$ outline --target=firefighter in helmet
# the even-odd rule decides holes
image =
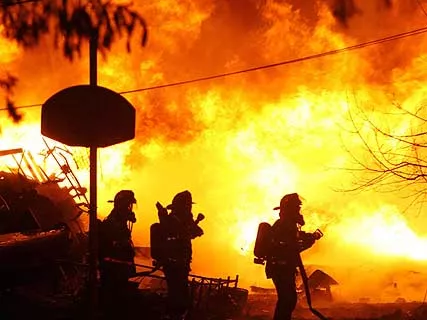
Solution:
[[[295,281],[300,252],[311,247],[318,238],[317,233],[306,233],[300,229],[305,224],[304,218],[300,211],[302,203],[300,196],[296,193],[284,195],[280,202],[280,206],[274,208],[274,210],[279,210],[279,218],[273,225],[271,229],[271,243],[270,254],[267,260],[265,269],[267,278],[271,278],[275,286],[277,293],[277,301],[273,320],[291,320],[292,314],[296,306],[297,300],[296,286]]]
[[[192,257],[192,239],[203,235],[203,230],[198,226],[198,222],[205,217],[200,213],[195,221],[193,218],[192,207],[194,203],[192,200],[192,194],[186,190],[175,195],[171,204],[164,208],[157,202],[157,206],[160,223],[162,227],[165,243],[163,248],[167,248],[164,253],[159,262],[163,268],[168,288],[168,311],[170,319],[184,319],[190,308],[191,304],[190,294],[188,284],[188,279]],[[170,210],[169,214],[167,210]]]
[[[117,303],[118,298],[125,296],[129,288],[129,284],[128,279],[135,274],[135,270],[134,259],[135,253],[131,235],[133,225],[136,221],[135,213],[133,211],[133,206],[136,202],[134,192],[130,190],[121,190],[115,195],[114,200],[108,201],[114,203],[114,206],[110,213],[103,221],[99,223],[99,266],[101,290],[103,294],[103,297],[107,299],[106,303],[112,299]]]

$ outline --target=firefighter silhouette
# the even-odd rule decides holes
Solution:
[[[203,231],[198,224],[199,221],[203,220],[204,216],[200,213],[194,221],[192,210],[193,201],[191,193],[186,190],[175,195],[171,204],[164,208],[158,201],[156,205],[160,222],[152,225],[150,234],[151,240],[151,255],[157,267],[161,267],[166,279],[168,291],[168,316],[171,319],[184,319],[191,306],[191,301],[188,283],[188,279],[192,257],[192,239],[203,235]]]
[[[271,227],[267,222],[260,223],[254,250],[255,258],[254,263],[264,264],[266,262],[265,272],[268,279],[272,279],[277,293],[277,300],[273,320],[291,320],[297,301],[296,285],[295,280],[300,257],[299,253],[311,247],[317,239],[321,238],[322,234],[319,230],[313,233],[306,233],[300,229],[305,224],[304,218],[300,211],[302,203],[300,196],[296,193],[284,195],[280,202],[280,206],[274,208],[274,210],[279,210],[279,217]]]
[[[136,201],[133,190],[121,190],[115,195],[114,200],[108,201],[114,203],[114,207],[109,214],[103,221],[99,223],[99,243],[99,263],[100,283],[102,296],[107,306],[117,305],[123,297],[124,299],[130,287],[128,279],[135,274],[135,270],[134,259],[135,253],[131,236],[132,226],[136,221],[135,213],[132,210]]]

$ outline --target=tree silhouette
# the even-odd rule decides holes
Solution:
[[[349,114],[354,129],[352,133],[358,136],[363,147],[363,153],[358,153],[353,149],[348,151],[356,163],[356,167],[350,169],[357,172],[356,185],[352,190],[373,189],[389,192],[397,191],[401,193],[407,192],[407,196],[413,197],[412,203],[418,202],[427,192],[427,112],[425,106],[417,106],[412,110],[394,102],[392,111],[369,113],[358,108],[358,114]]]
[[[0,0],[0,23],[3,27],[2,34],[6,38],[14,40],[25,49],[37,46],[42,36],[49,34],[53,35],[53,40],[56,48],[62,47],[63,55],[71,61],[81,56],[82,45],[89,42],[92,36],[97,40],[98,49],[101,54],[106,55],[108,51],[116,40],[126,36],[126,51],[131,52],[131,40],[138,29],[140,30],[140,45],[145,46],[147,39],[147,25],[139,13],[131,9],[130,5],[120,4],[115,4],[109,1],[94,0]],[[0,87],[4,90],[6,104],[9,116],[16,122],[22,118],[15,108],[13,100],[13,90],[19,78],[8,73],[0,76]]]

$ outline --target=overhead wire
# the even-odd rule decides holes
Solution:
[[[328,51],[320,53],[283,61],[275,63],[248,68],[235,71],[202,77],[158,85],[122,91],[117,93],[124,95],[128,94],[177,86],[216,79],[223,78],[245,73],[268,69],[315,59],[338,54],[345,52],[352,51],[384,43],[418,35],[423,34],[427,32],[427,26],[409,31],[378,39],[365,42],[354,45]],[[39,104],[34,104],[14,107],[16,109],[20,109],[38,107],[43,106],[40,102]],[[7,110],[9,108],[1,108],[0,111]]]
[[[197,82],[221,78],[244,73],[266,69],[305,61],[319,58],[344,52],[363,48],[369,46],[403,38],[420,34],[427,32],[427,27],[416,29],[408,32],[402,33],[387,37],[362,43],[355,45],[329,51],[321,53],[298,58],[256,67],[244,69],[236,71],[214,75],[171,83],[167,84],[148,87],[119,92],[121,94],[125,94],[169,87],[187,84]]]

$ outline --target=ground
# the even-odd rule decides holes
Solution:
[[[410,303],[354,303],[332,303],[316,308],[322,315],[331,320],[422,320],[427,320],[427,305],[420,302],[414,302]],[[249,295],[247,307],[245,311],[245,315],[239,319],[263,320],[272,319],[275,301],[275,295],[270,294],[268,295]],[[294,313],[294,320],[306,320],[319,319],[313,315],[305,303],[300,303],[297,307]]]
[[[427,320],[427,305],[420,302],[408,303],[372,304],[366,303],[332,303],[327,306],[317,308],[328,320]],[[69,308],[58,301],[29,301],[29,298],[18,297],[12,293],[0,295],[0,319],[4,320],[33,319],[78,320],[86,318],[88,307]],[[274,294],[263,295],[259,294],[250,294],[246,306],[241,314],[216,316],[200,312],[190,320],[272,320],[276,298]],[[162,305],[160,298],[153,295],[144,297],[136,302],[132,302],[125,308],[129,313],[128,319],[135,319],[160,320]],[[297,307],[294,313],[294,320],[312,320],[317,319],[302,302]],[[120,316],[119,320],[125,320],[126,316]],[[99,320],[107,319],[104,315]]]

